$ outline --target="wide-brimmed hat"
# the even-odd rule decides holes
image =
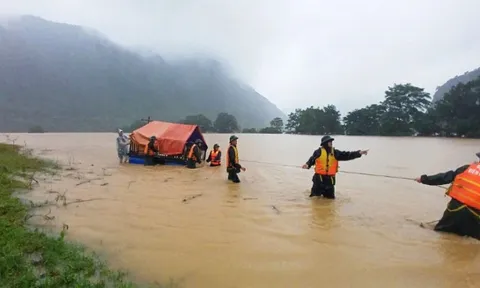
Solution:
[[[321,141],[321,145],[322,145],[329,142],[334,140],[334,138],[330,137],[332,136],[326,135],[322,137]]]

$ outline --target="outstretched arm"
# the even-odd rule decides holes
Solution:
[[[334,149],[335,158],[339,161],[347,161],[355,159],[361,157],[363,151],[357,150],[359,151],[343,151]],[[363,153],[363,154],[367,154],[365,153]]]
[[[469,166],[470,165],[465,165],[461,167],[460,167],[455,170],[456,171],[452,170],[442,173],[435,174],[429,176],[425,174],[415,180],[418,182],[427,185],[440,185],[452,183],[455,178],[458,174],[463,173]]]
[[[211,161],[212,160],[214,159],[211,159],[211,152],[210,152],[207,159],[206,160],[207,163]]]

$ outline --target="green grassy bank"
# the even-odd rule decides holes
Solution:
[[[0,143],[0,287],[23,287],[27,288],[42,287],[139,287],[126,280],[123,273],[109,270],[95,255],[88,253],[81,247],[65,241],[63,230],[58,236],[49,236],[37,230],[26,228],[26,220],[29,216],[29,207],[12,195],[15,191],[32,189],[33,173],[54,173],[59,167],[54,163],[39,159],[22,152],[18,146]],[[161,284],[154,287],[163,287]]]

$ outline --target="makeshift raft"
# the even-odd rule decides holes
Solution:
[[[201,148],[202,160],[205,160],[208,147],[198,125],[191,125],[157,121],[152,121],[134,131],[130,135],[129,163],[134,164],[145,164],[145,156],[144,152],[145,146],[149,143],[151,136],[156,136],[156,145],[160,153],[154,157],[160,165],[185,165],[190,147],[197,139],[202,142]]]

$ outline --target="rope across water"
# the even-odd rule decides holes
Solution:
[[[387,178],[413,181],[416,179],[414,178],[405,177],[399,176],[385,175],[381,174],[377,174],[362,172],[348,171],[342,170],[337,173],[354,174],[368,176]],[[260,164],[277,166],[284,167],[301,168],[301,166],[296,165],[292,165],[276,163],[263,162],[259,161],[249,160],[243,160],[242,158],[241,162],[255,163]],[[432,186],[435,187],[441,188],[443,189],[447,189],[447,187],[441,186]]]

